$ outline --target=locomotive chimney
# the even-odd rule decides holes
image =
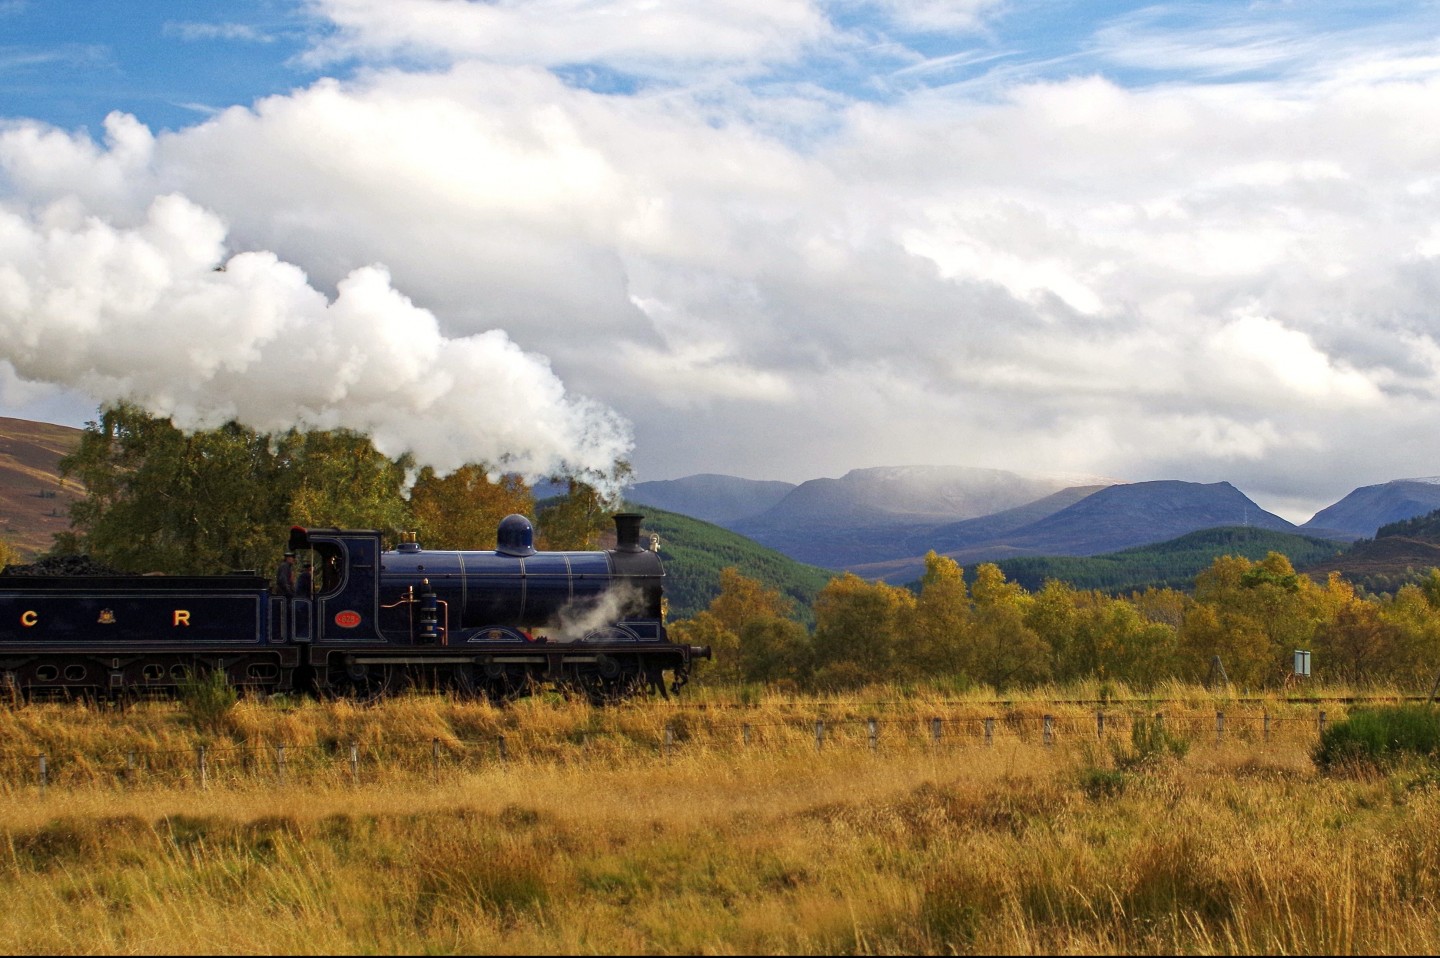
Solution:
[[[644,515],[637,513],[618,513],[613,516],[616,529],[616,552],[635,553],[644,551],[639,543],[640,528]]]

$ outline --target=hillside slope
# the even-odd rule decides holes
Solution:
[[[73,483],[61,483],[57,462],[78,447],[82,431],[76,428],[4,417],[0,417],[0,536],[29,560],[52,548],[54,535],[69,530],[68,512],[70,503],[81,495],[82,490]]]
[[[1440,477],[1399,480],[1357,488],[1337,502],[1319,512],[1301,527],[1307,533],[1333,536],[1338,533],[1349,539],[1372,538],[1382,526],[1419,516],[1440,508]]]
[[[815,596],[833,576],[832,572],[801,563],[717,525],[644,505],[634,504],[626,506],[644,515],[641,542],[647,542],[651,533],[660,537],[660,555],[666,571],[666,593],[670,620],[689,618],[706,608],[719,591],[720,571],[732,565],[742,574],[780,592],[796,602],[798,618],[809,623]]]
[[[1344,545],[1336,541],[1249,526],[1229,526],[1196,531],[1165,542],[1088,557],[1023,557],[997,563],[1007,577],[1031,591],[1039,590],[1049,578],[1064,581],[1079,589],[1096,589],[1116,595],[1153,587],[1191,591],[1196,576],[1221,556],[1239,556],[1258,561],[1273,551],[1287,556],[1296,568],[1330,560],[1344,550]]]

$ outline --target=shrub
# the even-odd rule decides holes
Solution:
[[[1398,705],[1357,709],[1346,718],[1329,725],[1322,734],[1313,756],[1316,765],[1325,770],[1363,765],[1377,767],[1394,764],[1407,757],[1431,758],[1440,753],[1440,712],[1428,705]]]
[[[1137,714],[1132,724],[1130,748],[1127,752],[1116,748],[1115,757],[1117,766],[1123,769],[1131,769],[1152,764],[1165,758],[1183,759],[1188,752],[1189,740],[1169,731],[1160,717],[1152,718]]]
[[[197,677],[189,675],[180,682],[179,693],[181,702],[198,729],[218,733],[222,730],[229,713],[238,700],[238,691],[229,683],[227,674],[222,670],[214,670]]]

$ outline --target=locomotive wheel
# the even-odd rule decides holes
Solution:
[[[372,703],[384,697],[391,690],[392,680],[389,671],[383,666],[367,666],[351,664],[332,666],[327,670],[328,688],[333,696],[351,698],[363,703]]]
[[[614,705],[627,699],[646,696],[648,682],[636,663],[624,661],[613,656],[597,655],[595,671],[582,673],[576,677],[576,684],[594,706]]]

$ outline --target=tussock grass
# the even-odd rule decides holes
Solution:
[[[149,704],[121,712],[52,704],[0,712],[0,776],[29,776],[0,791],[0,888],[9,907],[0,932],[3,953],[490,953],[575,954],[1434,953],[1440,939],[1440,790],[1423,768],[1340,777],[1318,774],[1308,754],[1317,738],[1313,709],[1276,702],[1270,740],[1235,705],[1191,689],[1195,706],[1166,703],[1164,733],[1185,740],[1184,749],[1155,744],[1152,702],[1112,715],[1101,738],[1090,706],[879,690],[812,700],[760,695],[741,708],[719,696],[594,710],[580,703],[545,698],[505,708],[417,695],[369,708],[346,703],[236,703],[220,733],[198,729],[178,704]],[[219,766],[204,790],[191,774],[118,777],[108,765],[134,745],[186,754],[196,746],[264,750],[282,740],[294,754],[283,784],[267,762]],[[41,794],[29,763],[42,748],[57,756],[57,779]],[[511,758],[461,761],[501,734]],[[343,752],[353,740],[367,748],[363,775],[353,780]],[[1048,713],[1058,730],[1047,748],[1035,723]],[[1121,788],[1093,788],[1097,772],[1118,774]],[[975,729],[993,715],[997,732],[988,747]],[[931,738],[929,720],[939,714],[947,724],[940,743]],[[870,748],[867,719],[882,718],[878,747]],[[1216,707],[1229,709],[1223,736],[1215,736]],[[817,749],[815,716],[831,724]],[[661,744],[668,725],[677,744],[667,754]],[[435,741],[447,760],[431,763]]]

